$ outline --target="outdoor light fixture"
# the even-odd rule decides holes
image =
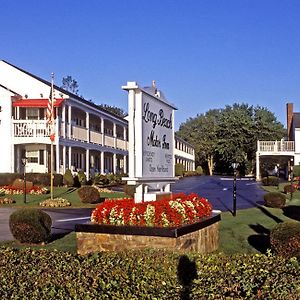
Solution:
[[[292,200],[293,196],[293,163],[294,159],[292,157],[290,160],[290,179],[291,183],[290,192],[291,190],[290,196],[290,200]]]
[[[233,162],[235,163],[232,163],[232,167],[234,171],[233,190],[233,216],[236,216],[236,171],[239,164],[237,162]]]
[[[24,168],[23,178],[24,182],[23,189],[24,199],[24,203],[26,203],[26,164],[28,159],[26,158],[28,157],[24,157],[21,159],[22,163],[22,164]]]

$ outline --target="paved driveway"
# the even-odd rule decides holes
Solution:
[[[194,192],[208,199],[212,204],[214,209],[224,211],[232,211],[233,195],[233,177],[211,176],[200,176],[198,177],[190,177],[181,179],[173,185],[172,190],[173,193],[180,192],[190,193]],[[237,188],[237,209],[246,209],[263,203],[263,196],[266,192],[261,189],[260,184],[251,178],[237,178],[236,184]]]

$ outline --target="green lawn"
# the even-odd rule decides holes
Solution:
[[[291,220],[300,220],[300,190],[293,194],[292,201],[288,195],[287,207],[284,209],[270,208],[263,206],[238,211],[235,218],[230,212],[222,213],[220,227],[220,240],[218,252],[224,252],[225,254],[244,253],[264,253],[269,246],[268,241],[268,235],[271,229],[279,222]],[[64,251],[76,252],[76,238],[75,233],[71,233],[42,247],[51,250],[56,249]],[[57,188],[55,191],[55,197],[62,197],[71,201],[73,207],[81,207],[83,206],[78,197],[76,191],[71,191],[66,188]],[[30,196],[28,205],[37,205],[42,199],[46,199],[50,195],[43,195],[41,196]],[[269,191],[283,191],[283,186],[287,183],[283,183],[278,187],[264,187]],[[113,194],[102,195],[100,196],[117,197],[124,195],[117,193]],[[16,246],[16,242],[5,242],[0,245]],[[17,204],[21,205],[23,200],[22,196],[14,196],[19,198]],[[89,207],[85,205],[84,207]]]

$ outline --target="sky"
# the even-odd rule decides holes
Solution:
[[[50,81],[51,73],[55,73],[55,84],[60,86],[63,77],[70,75],[79,83],[79,94],[98,104],[102,103],[120,107],[127,112],[127,92],[120,88],[129,81],[135,81],[142,86],[150,86],[153,79],[169,101],[179,109],[175,114],[175,128],[189,119],[210,109],[221,108],[234,103],[246,103],[250,105],[266,107],[273,112],[279,121],[286,125],[286,102],[293,102],[295,111],[300,111],[300,65],[300,1],[296,0],[226,0],[221,1],[213,0],[56,0],[49,1],[30,0],[0,0],[1,8],[0,26],[1,30],[0,45],[0,60],[5,60],[27,71]]]

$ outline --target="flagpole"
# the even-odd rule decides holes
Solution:
[[[50,133],[51,145],[50,162],[51,160],[50,169],[50,192],[51,200],[53,200],[53,176],[54,162],[53,155],[54,157],[53,140],[54,140],[51,135],[53,134],[54,122],[54,118],[53,101],[54,103],[53,95],[54,77],[54,73],[52,73],[51,76],[51,126]]]

